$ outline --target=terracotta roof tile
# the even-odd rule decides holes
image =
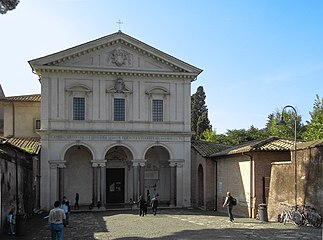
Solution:
[[[288,151],[294,148],[294,140],[282,139],[276,137],[272,137],[263,140],[259,140],[251,141],[241,144],[235,146],[217,153],[216,153],[211,156],[219,156],[230,155],[234,154],[251,152],[268,151]]]
[[[10,138],[2,138],[2,141],[8,143],[9,143],[14,146],[24,150],[30,153],[34,154],[38,154],[41,148],[40,142],[40,138],[36,137],[25,137],[27,138],[19,137],[12,137]]]
[[[34,94],[30,95],[25,95],[15,96],[11,96],[0,99],[0,101],[15,102],[40,102],[41,100],[41,94]]]
[[[232,146],[230,146],[214,142],[196,141],[192,141],[192,142],[191,146],[203,157],[209,157],[213,154],[221,151],[230,147]]]

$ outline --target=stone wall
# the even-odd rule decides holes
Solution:
[[[309,205],[314,206],[321,214],[323,211],[323,166],[322,162],[323,150],[322,146],[320,147],[316,147],[304,148],[297,151],[297,205]],[[294,161],[290,162],[280,163],[273,163],[272,168],[269,198],[268,207],[268,215],[270,220],[276,220],[279,213],[281,212],[282,204],[294,205],[295,194],[294,187]],[[292,161],[294,158],[292,154]]]
[[[20,216],[25,216],[32,213],[33,209],[33,194],[32,185],[33,181],[32,174],[32,159],[31,155],[25,152],[11,146],[4,145],[0,145],[0,167],[1,184],[0,188],[1,192],[1,226],[0,233],[6,232],[7,228],[6,217],[10,210],[14,210],[15,214],[18,206]],[[16,186],[18,180],[18,190]],[[17,201],[17,194],[18,196],[18,204]]]

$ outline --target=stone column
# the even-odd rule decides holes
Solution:
[[[139,194],[145,196],[145,163],[140,163],[140,183]]]
[[[133,162],[133,168],[134,172],[133,177],[134,175],[134,181],[133,179],[134,187],[133,185],[134,193],[133,200],[136,201],[138,200],[139,196],[139,195],[144,194],[142,195],[146,194],[144,192],[145,185],[144,180],[144,168],[146,161],[147,160],[141,159],[135,159],[131,161]],[[141,172],[138,173],[138,170],[139,171]],[[139,177],[138,175],[139,174]]]
[[[58,174],[59,190],[59,201],[63,201],[62,200],[65,193],[64,184],[65,167],[66,168],[65,162],[59,162],[57,166],[58,170]]]
[[[170,207],[174,207],[175,206],[176,192],[176,163],[171,163],[169,164],[171,169],[170,170]]]
[[[100,166],[100,195],[101,209],[105,210],[106,198],[106,168],[104,163],[104,166]]]
[[[100,209],[105,209],[105,199],[104,195],[105,193],[104,189],[105,185],[104,181],[105,179],[105,172],[106,160],[92,160],[93,176],[93,190],[92,195],[94,207],[96,207],[98,206],[98,202],[100,202],[99,210]]]
[[[183,205],[183,165],[185,164],[178,162],[176,164],[176,183],[177,181],[176,188],[177,193],[176,196],[176,206],[178,207],[182,207]]]
[[[65,166],[65,161],[58,161],[52,160],[54,161],[49,161],[50,173],[50,201],[51,205],[53,205],[55,201],[59,200],[59,201],[63,200],[60,198],[61,193],[64,191],[63,188],[63,182],[64,184],[63,177],[61,180],[61,178],[63,175],[63,173],[60,173]]]
[[[138,193],[138,185],[139,181],[138,174],[138,168],[139,164],[137,163],[133,163],[133,201],[137,201],[139,196]]]

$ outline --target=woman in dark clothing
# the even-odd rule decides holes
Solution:
[[[139,213],[140,216],[144,216],[145,214],[146,201],[145,200],[143,196],[141,195],[139,198],[138,202],[140,210]]]

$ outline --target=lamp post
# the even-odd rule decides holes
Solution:
[[[294,203],[296,207],[297,205],[297,163],[296,153],[297,151],[297,113],[296,109],[292,106],[291,105],[287,105],[282,109],[281,118],[278,124],[282,125],[286,125],[286,123],[283,118],[283,115],[286,108],[291,108],[294,112],[295,113],[294,120]]]

